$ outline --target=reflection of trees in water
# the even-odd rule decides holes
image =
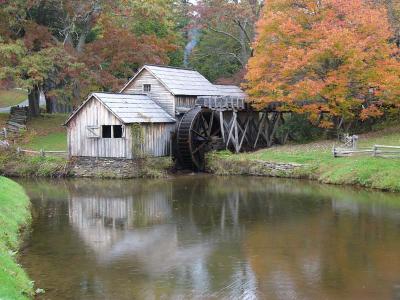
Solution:
[[[103,292],[107,294],[118,289],[128,289],[132,295],[154,297],[166,296],[172,298],[196,296],[210,298],[241,298],[257,296],[274,299],[301,298],[328,298],[333,295],[342,298],[346,295],[366,299],[375,297],[386,288],[384,296],[389,296],[388,282],[397,283],[400,266],[397,253],[400,246],[400,237],[397,229],[400,222],[399,207],[397,196],[361,190],[346,189],[298,181],[273,180],[261,178],[225,178],[205,176],[196,176],[168,180],[108,181],[71,181],[67,182],[69,197],[69,222],[97,257],[97,263],[106,267],[97,269],[91,280],[102,283]],[[120,278],[121,274],[130,274],[135,268],[134,284]],[[62,208],[61,202],[48,201],[48,205]]]

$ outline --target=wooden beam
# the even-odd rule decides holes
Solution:
[[[238,127],[237,116],[237,112],[235,111],[233,111],[234,121],[233,123],[234,127],[234,144],[236,153],[240,152],[239,151],[239,146]]]
[[[236,115],[234,114],[233,113],[233,117],[231,121],[229,126],[230,126],[228,137],[226,145],[227,149],[228,148],[230,140],[231,140],[232,137],[233,139],[233,130],[235,126],[234,125],[236,122],[235,117],[236,119]]]
[[[257,128],[258,126],[258,130],[257,134],[253,148],[255,149],[257,146],[259,138],[260,137],[263,125],[266,114],[265,112],[261,112],[262,116],[258,123]]]
[[[244,131],[242,137],[242,138],[239,145],[239,151],[241,150],[243,143],[243,142],[246,137],[247,140],[247,136],[246,136],[249,126],[250,120],[249,116],[245,125]],[[247,142],[249,143],[248,139]]]
[[[223,140],[224,144],[225,142],[225,137],[224,122],[223,111],[220,110],[219,113],[220,122],[221,132]]]

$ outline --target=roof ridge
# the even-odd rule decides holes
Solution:
[[[101,94],[118,95],[139,95],[148,96],[147,94],[143,93],[129,93],[113,92],[93,92],[90,94]]]
[[[200,73],[197,70],[189,68],[179,67],[169,66],[165,65],[149,64],[145,64],[142,66],[151,66],[163,68],[176,69],[181,70],[194,71]]]

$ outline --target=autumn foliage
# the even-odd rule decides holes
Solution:
[[[390,42],[393,33],[390,27],[386,9],[381,6],[369,4],[361,0],[268,0],[265,5],[263,15],[257,25],[257,37],[254,43],[255,55],[249,60],[246,87],[255,107],[262,108],[277,102],[295,111],[309,114],[314,120],[322,111],[332,116],[342,116],[346,119],[367,118],[380,116],[386,106],[395,107],[400,106],[400,66],[397,46]],[[326,121],[319,125],[329,127],[330,123]]]
[[[0,0],[0,88],[8,88],[19,87],[28,89],[32,103],[36,103],[37,109],[30,111],[33,116],[38,114],[39,89],[44,92],[47,104],[54,100],[76,106],[93,90],[117,91],[128,78],[144,63],[165,64],[174,64],[180,55],[181,33],[175,31],[176,23],[175,10],[176,4],[174,0],[154,0],[150,1],[136,0],[96,0],[92,1],[80,0],[68,1],[46,0]]]

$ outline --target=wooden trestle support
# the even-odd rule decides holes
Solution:
[[[234,97],[199,97],[196,102],[196,106],[182,116],[177,128],[176,137],[175,155],[180,163],[181,167],[202,171],[204,168],[204,155],[207,151],[227,149],[237,153],[244,151],[250,151],[262,147],[269,147],[276,143],[285,143],[289,134],[283,134],[283,138],[278,140],[276,133],[279,125],[284,123],[283,112],[270,110],[255,111],[245,103],[245,99]]]

